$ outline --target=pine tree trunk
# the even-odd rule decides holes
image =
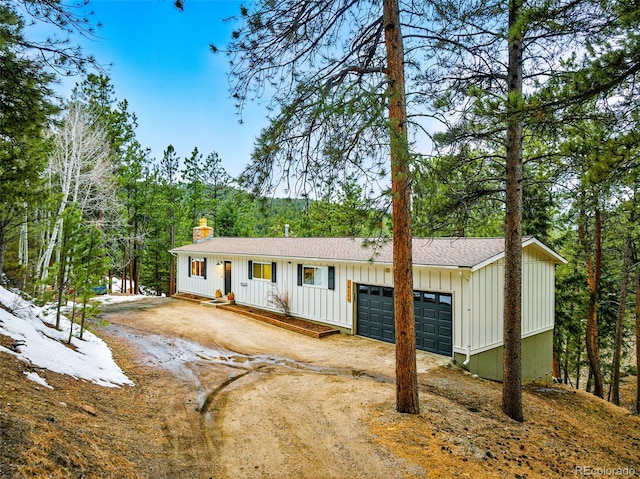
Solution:
[[[123,243],[122,256],[122,260],[121,288],[120,290],[122,294],[126,293],[126,284],[127,270],[126,268],[127,254],[126,239]]]
[[[135,261],[133,256],[131,256],[129,260],[129,280],[128,293],[133,295],[134,291],[134,261]],[[131,251],[133,255],[133,250],[134,246],[133,245]]]
[[[580,338],[576,338],[578,339],[576,347],[577,352],[576,365],[576,389],[580,389],[580,380],[581,370],[580,363],[582,358],[581,355],[581,349]]]
[[[73,298],[73,303],[72,312],[70,320],[70,330],[68,339],[67,344],[71,344],[72,339],[73,335],[73,327],[75,323],[76,304],[77,298],[77,289],[78,288],[74,289]]]
[[[25,212],[23,216],[23,219],[20,230],[19,251],[19,264],[25,268],[22,277],[21,289],[25,291],[29,278],[29,230],[28,205],[24,202],[23,207]],[[2,277],[2,267],[0,267],[0,277]],[[0,239],[0,245],[2,244]],[[2,255],[1,250],[0,255]]]
[[[3,218],[0,218],[0,284],[3,284],[4,271],[4,267],[5,247],[6,249],[5,242],[5,232],[6,224]]]
[[[636,353],[636,414],[640,414],[640,269],[636,265],[635,282],[635,331]]]
[[[64,287],[65,283],[66,257],[67,259],[67,233],[63,227],[62,236],[62,241],[60,255],[60,264],[58,278],[58,300],[56,312],[56,323],[55,325],[56,329],[60,329],[61,304],[63,300]]]
[[[412,238],[411,209],[411,190],[409,169],[410,159],[407,136],[407,119],[404,77],[404,56],[398,0],[384,0],[383,5],[383,17],[387,58],[387,74],[388,78],[390,145],[392,189],[394,306],[396,353],[396,407],[399,412],[415,414],[419,413],[419,402],[417,380],[414,307],[413,301]]]
[[[618,315],[616,325],[612,370],[611,395],[611,401],[616,405],[620,405],[620,398],[619,394],[620,384],[620,369],[622,349],[623,330],[626,305],[627,289],[628,278],[632,239],[628,232],[625,242],[625,248],[623,262],[619,304]]]
[[[586,348],[590,366],[594,389],[593,393],[597,396],[603,398],[604,392],[603,376],[600,367],[597,321],[597,307],[600,283],[600,279],[602,258],[601,225],[601,219],[599,207],[595,207],[595,249],[593,257],[586,242],[585,227],[586,215],[583,214],[583,219],[579,227],[579,235],[585,249],[586,255],[586,265],[589,297],[585,339]]]
[[[85,323],[88,298],[89,296],[87,292],[83,292],[83,297],[82,310],[80,326],[79,339],[81,340],[83,339],[83,335]],[[88,258],[87,260],[90,266],[92,265],[94,258],[93,259],[94,239],[94,230],[92,229],[91,231],[89,252],[88,253]]]
[[[508,88],[507,113],[506,178],[505,252],[504,319],[503,344],[504,348],[503,361],[503,379],[502,410],[509,417],[520,422],[524,420],[522,405],[521,328],[522,241],[522,183],[523,173],[522,150],[522,62],[523,54],[522,33],[518,26],[522,5],[521,0],[509,0],[509,60],[507,76]]]
[[[169,295],[170,297],[176,294],[176,282],[175,275],[176,269],[175,260],[175,256],[171,253],[170,260],[169,283]],[[175,228],[173,222],[173,218],[172,221],[170,235],[170,240],[171,248],[174,248],[175,244]]]
[[[561,368],[559,358],[558,352],[554,349],[552,355],[552,373],[553,377],[559,380],[562,376]]]

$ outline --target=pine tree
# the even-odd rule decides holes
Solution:
[[[270,191],[284,178],[287,183],[295,171],[300,172],[296,180],[303,191],[318,186],[337,171],[353,168],[372,180],[390,170],[392,213],[393,217],[397,384],[397,410],[414,414],[419,411],[415,354],[415,327],[413,319],[413,293],[410,165],[404,64],[404,48],[398,0],[384,0],[381,6],[333,0],[321,3],[311,1],[259,2],[252,11],[241,7],[242,28],[236,31],[231,45],[233,94],[241,107],[252,87],[261,92],[266,83],[277,88],[275,103],[281,111],[258,142],[252,163],[240,180],[257,191]],[[371,150],[371,142],[386,141],[386,147]],[[353,115],[359,115],[360,121],[353,121]],[[345,42],[335,42],[345,36]]]
[[[3,4],[0,8],[0,114],[0,195],[0,284],[5,282],[5,252],[9,241],[18,234],[28,212],[27,205],[40,196],[41,180],[41,173],[46,163],[46,143],[43,132],[51,115],[56,111],[52,101],[52,93],[50,87],[53,77],[45,72],[43,65],[29,55],[23,35],[24,22],[12,8]]]

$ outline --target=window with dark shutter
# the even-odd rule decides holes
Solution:
[[[298,264],[297,267],[297,282],[298,286],[302,286],[303,284],[303,266],[302,264]]]
[[[333,266],[329,266],[328,269],[328,289],[333,290],[335,289],[335,267]]]
[[[207,279],[207,260],[205,257],[203,260],[203,270],[202,275],[205,280]]]
[[[277,281],[276,274],[276,262],[272,262],[271,265],[271,280],[272,282],[276,282]]]
[[[248,279],[253,279],[253,261],[249,260],[248,263]]]
[[[192,261],[192,260],[191,256],[188,256],[188,264],[187,262],[188,270],[188,277],[191,277]]]

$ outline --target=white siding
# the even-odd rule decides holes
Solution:
[[[502,345],[503,325],[504,271],[504,261],[501,259],[472,273],[471,334],[470,345],[472,352],[478,352]],[[528,247],[523,250],[522,307],[522,336],[526,337],[552,329],[554,325],[555,305],[555,265],[548,257],[536,248]]]
[[[207,257],[207,278],[189,277],[188,254],[180,253],[177,262],[178,291],[214,298],[216,289],[224,290],[224,261],[232,262],[232,289],[238,303],[277,311],[268,301],[269,292],[277,287],[281,294],[289,293],[292,315],[337,326],[355,332],[355,304],[357,284],[367,284],[393,287],[393,273],[390,265],[363,264],[279,259],[276,263],[276,283],[266,280],[248,278],[248,257],[223,257],[215,255],[192,255],[192,257]],[[503,315],[504,262],[500,259],[473,272],[468,269],[448,269],[419,266],[414,267],[414,289],[453,294],[453,352],[465,353],[468,346],[473,354],[502,345]],[[522,335],[527,337],[553,328],[555,311],[554,292],[555,266],[546,254],[534,246],[523,249],[523,270]],[[312,266],[335,266],[335,289],[297,284],[297,267],[299,263]],[[251,261],[272,263],[272,257],[252,257]],[[347,297],[347,280],[352,281],[351,302]]]
[[[335,289],[330,291],[327,287],[297,286],[297,261],[276,260],[276,283],[262,279],[248,279],[248,259],[244,257],[223,257],[211,255],[199,255],[207,258],[207,279],[188,277],[188,255],[181,253],[178,257],[178,291],[213,298],[216,289],[224,290],[224,265],[216,266],[217,262],[232,261],[232,290],[238,303],[250,305],[270,310],[278,311],[278,309],[268,301],[269,293],[277,287],[281,294],[289,293],[291,305],[291,313],[296,316],[335,325],[347,329],[351,329],[353,313],[351,303],[347,303],[346,292],[346,266],[332,263],[308,261],[300,264],[315,266],[335,266]],[[274,258],[262,257],[253,257],[250,261],[257,262],[272,263]]]
[[[504,262],[500,260],[472,273],[471,285],[472,283],[471,322],[468,326],[470,330],[470,341],[468,345],[473,351],[501,343],[503,331],[503,303],[504,273]]]
[[[522,333],[523,337],[552,329],[554,325],[555,309],[555,265],[536,249],[532,248],[526,248],[523,252],[523,286],[522,309]]]
[[[193,255],[179,255],[176,262],[178,291],[213,298],[215,294],[216,289],[223,289],[224,282],[219,283],[216,272],[216,260],[209,255],[195,254]],[[206,268],[207,272],[206,278],[189,276],[191,266],[189,262],[189,257],[196,258],[207,258]]]

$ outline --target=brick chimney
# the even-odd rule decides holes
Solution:
[[[203,216],[199,221],[199,226],[193,228],[193,243],[199,243],[213,238],[213,228],[208,226],[207,225],[207,219]]]

